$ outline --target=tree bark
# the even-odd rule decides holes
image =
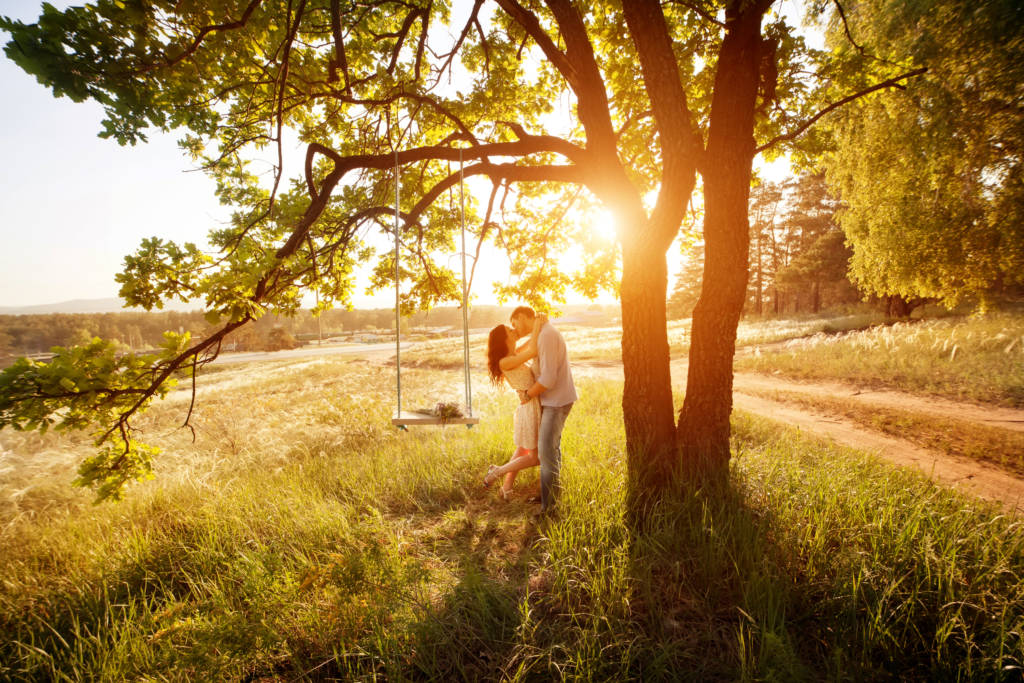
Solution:
[[[654,208],[646,218],[637,192],[635,203],[619,214],[633,229],[622,240],[623,269],[620,291],[623,329],[622,354],[624,369],[623,407],[630,481],[629,510],[635,521],[645,515],[647,499],[656,496],[670,479],[677,462],[666,314],[667,276],[666,253],[678,231],[696,181],[695,174],[702,143],[692,124],[671,35],[661,7],[656,0],[622,0],[623,12],[636,50],[660,144],[662,163],[661,187]]]
[[[914,309],[928,302],[926,298],[915,297],[908,299],[898,294],[895,294],[886,296],[886,313],[887,317],[892,318],[905,319],[909,318]]]
[[[733,0],[726,6],[726,35],[722,43],[714,87],[706,159],[701,169],[705,191],[705,268],[701,294],[694,311],[686,395],[676,431],[684,469],[696,477],[726,475],[730,453],[730,417],[732,406],[733,361],[737,326],[744,301],[748,274],[749,231],[748,200],[755,144],[753,132],[761,47],[760,22],[767,5]]]
[[[666,252],[660,245],[637,241],[623,247],[623,266],[620,295],[622,316],[622,357],[624,373],[623,412],[627,449],[627,462],[630,475],[630,509],[636,510],[643,507],[639,500],[656,494],[669,480],[676,463],[674,412],[671,388],[666,308],[667,273]]]

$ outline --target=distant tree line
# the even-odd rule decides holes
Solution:
[[[1000,301],[1024,296],[1024,109],[1020,87],[1024,80],[1024,5],[1018,0],[945,0],[925,3],[861,0],[846,5],[845,21],[833,20],[825,37],[837,56],[854,64],[869,54],[882,61],[927,66],[928,72],[899,89],[865,98],[839,110],[819,132],[824,149],[820,159],[831,187],[844,204],[837,218],[854,252],[848,270],[861,291],[891,302],[893,310],[933,300],[950,307],[964,301],[981,309]]]
[[[836,220],[839,203],[830,193],[822,174],[810,173],[782,183],[762,182],[751,189],[749,206],[750,220],[749,278],[745,311],[747,315],[776,315],[796,313],[812,313],[857,301],[861,296],[846,275],[852,253]],[[680,274],[668,302],[669,318],[689,317],[700,293],[704,256],[703,242],[699,240],[685,247]]]
[[[73,314],[0,315],[0,356],[10,357],[46,353],[53,347],[81,345],[96,337],[119,342],[128,350],[141,350],[159,347],[165,331],[188,332],[199,339],[215,329],[201,311],[185,312],[164,311],[146,312],[126,312],[113,313]],[[366,309],[362,310],[327,310],[317,319],[307,309],[292,317],[266,316],[227,337],[234,350],[281,350],[321,336],[325,339],[359,331],[393,334],[395,323],[394,309]],[[403,334],[420,327],[452,327],[461,330],[463,322],[462,309],[455,307],[440,307],[402,319]],[[481,305],[470,308],[469,328],[489,327],[507,321],[512,307]]]
[[[79,345],[95,337],[118,341],[129,348],[140,349],[157,347],[161,342],[163,333],[168,330],[179,332],[189,331],[194,335],[202,335],[209,325],[201,312],[177,312],[173,311],[147,312],[126,312],[113,313],[13,315],[0,315],[0,353],[24,355],[48,352],[53,346],[68,346]]]

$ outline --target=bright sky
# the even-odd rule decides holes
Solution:
[[[5,106],[0,109],[0,136],[5,162],[0,169],[0,224],[3,248],[0,252],[0,306],[18,306],[117,296],[118,286],[113,277],[120,270],[122,259],[146,237],[159,236],[202,243],[210,227],[227,214],[213,195],[213,183],[200,173],[185,173],[188,165],[177,148],[174,136],[151,136],[150,144],[130,149],[97,137],[103,112],[97,103],[56,99],[4,56],[0,58],[0,88],[5,95]],[[1,13],[25,21],[36,20],[41,3],[37,0],[4,0]],[[5,45],[10,35],[0,31],[0,39]],[[72,3],[52,2],[60,8]]]
[[[228,217],[229,208],[220,206],[213,194],[213,182],[200,172],[193,172],[176,145],[177,135],[150,134],[150,143],[131,148],[97,137],[103,112],[96,103],[57,99],[5,57],[0,55],[0,92],[4,93],[6,106],[0,109],[0,141],[6,162],[0,168],[0,307],[46,304],[69,300],[115,297],[119,288],[113,277],[120,270],[124,255],[133,252],[143,238],[157,236],[179,242],[192,241],[202,245],[209,230]],[[475,302],[493,303],[488,284],[502,267],[500,258],[481,264],[474,286]],[[27,22],[37,19],[41,0],[4,0],[0,13]],[[356,307],[393,307],[393,292],[373,297],[357,297]],[[74,4],[65,0],[50,0],[58,8]],[[0,31],[0,43],[6,44],[9,35]]]

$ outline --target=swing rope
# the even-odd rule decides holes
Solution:
[[[400,237],[399,224],[400,217],[399,213],[400,181],[397,145],[395,151],[395,222],[394,226],[395,240],[395,276],[396,302],[395,306],[396,324],[396,367],[397,389],[397,416],[401,418],[401,382],[400,359],[400,285],[399,252]]]
[[[464,174],[463,152],[460,148],[460,168],[459,172],[462,285],[463,348],[466,416],[456,420],[446,420],[461,422],[470,427],[479,421],[472,413],[472,396],[468,331],[468,282],[466,276],[466,238],[465,215]],[[400,168],[397,147],[395,153],[395,212],[394,216],[395,254],[395,281],[396,299],[395,310],[396,350],[396,384],[397,406],[396,416],[391,422],[405,431],[407,424],[431,424],[430,420],[404,418],[401,408],[401,388],[400,341],[401,331],[400,290]]]
[[[468,283],[466,277],[466,241],[465,218],[464,177],[463,152],[460,147],[460,211],[461,233],[462,286],[463,292],[462,300],[464,356],[465,390],[467,413],[472,418],[472,401],[470,371],[469,343],[468,338]]]

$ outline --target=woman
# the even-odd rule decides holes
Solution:
[[[526,363],[537,356],[537,339],[540,329],[547,320],[546,316],[537,316],[532,332],[526,343],[519,350],[515,347],[517,336],[514,328],[500,324],[490,331],[487,347],[488,369],[493,383],[499,385],[504,381],[519,393],[521,402],[514,415],[514,442],[516,450],[511,459],[503,466],[490,465],[483,484],[488,487],[500,477],[505,476],[501,492],[503,498],[508,501],[518,471],[530,467],[538,466],[537,442],[541,413],[540,402],[535,396],[526,402],[526,392],[534,383],[536,378],[533,369]]]

